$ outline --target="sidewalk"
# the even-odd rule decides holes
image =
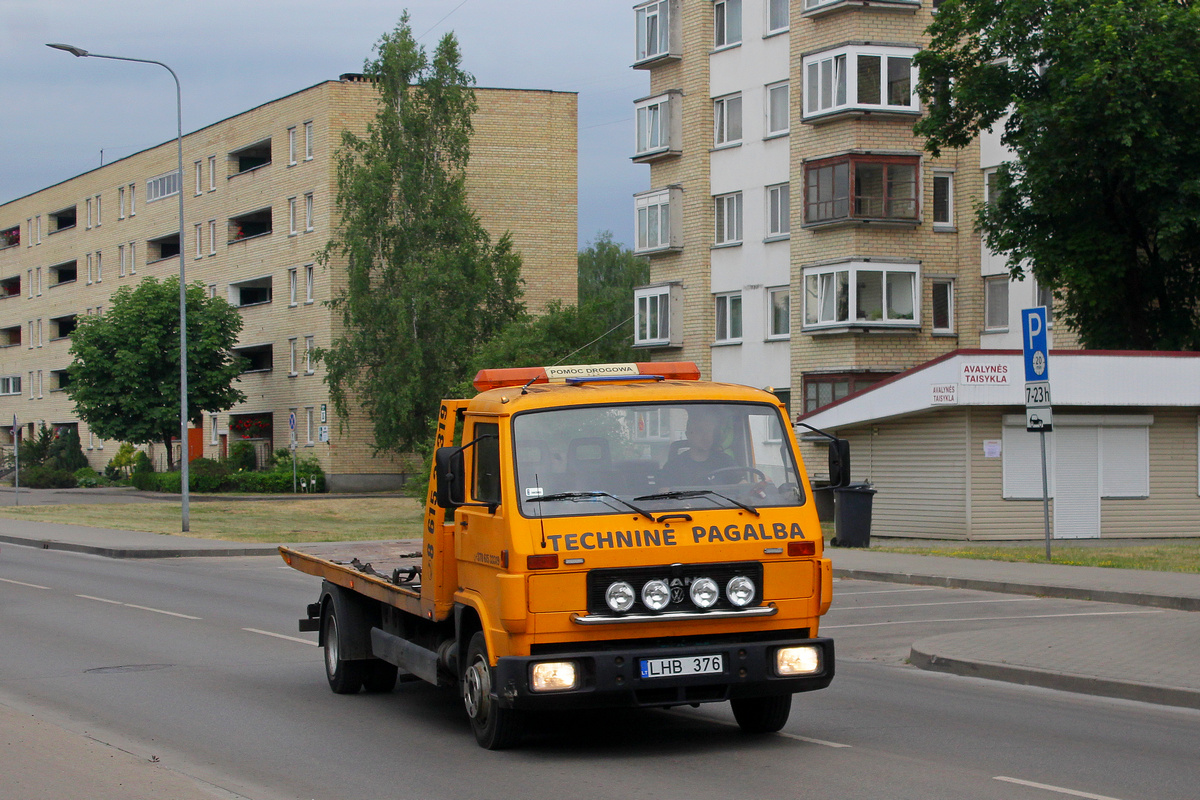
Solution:
[[[909,662],[920,668],[1090,694],[1200,709],[1200,614],[1183,612],[1200,612],[1200,575],[1031,563],[1021,563],[877,552],[866,549],[830,548],[825,552],[832,560],[835,577],[1086,600],[1168,609],[1161,614],[1138,616],[1136,624],[1114,624],[1111,619],[1079,618],[1027,623],[1000,631],[994,629],[941,635],[913,643]]]

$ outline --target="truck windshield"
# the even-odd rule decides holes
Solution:
[[[784,434],[785,421],[776,406],[747,403],[677,403],[567,408],[523,413],[513,418],[513,448],[521,512],[527,516],[566,516],[731,508],[759,508],[802,504],[804,495],[788,439]]]

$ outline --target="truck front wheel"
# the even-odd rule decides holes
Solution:
[[[478,744],[488,750],[506,749],[519,743],[523,732],[523,715],[517,710],[500,707],[493,696],[493,672],[489,662],[485,637],[482,631],[477,631],[471,638],[467,653],[466,665],[462,677],[461,686],[464,705]]]
[[[784,694],[774,696],[732,699],[730,702],[734,716],[740,728],[747,733],[773,733],[779,731],[786,723],[790,714],[792,694]]]
[[[325,615],[323,635],[324,647],[324,660],[327,678],[332,691],[338,694],[354,694],[360,691],[364,682],[363,662],[342,660],[340,656],[344,634],[338,618],[336,603],[330,603]]]

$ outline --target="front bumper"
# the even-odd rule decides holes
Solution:
[[[536,710],[612,707],[659,707],[795,693],[825,688],[833,680],[835,663],[833,639],[813,638],[679,647],[647,647],[520,657],[498,658],[493,683],[495,700],[501,707]],[[641,677],[640,660],[647,659],[716,655],[723,655],[723,672],[714,674]],[[534,663],[574,661],[581,681],[578,688],[566,691],[535,692],[530,689],[530,674]],[[775,654],[781,647],[814,645],[821,650],[820,670],[812,675],[781,677],[775,673]]]

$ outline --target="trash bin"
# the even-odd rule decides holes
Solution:
[[[830,544],[839,547],[869,547],[873,496],[878,491],[867,482],[834,488],[835,498],[835,535]]]

